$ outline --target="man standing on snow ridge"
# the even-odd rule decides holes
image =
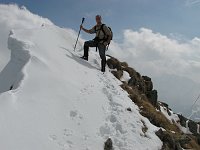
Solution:
[[[91,29],[89,30],[85,29],[81,24],[80,29],[81,29],[87,33],[92,34],[96,33],[96,37],[92,40],[86,41],[84,44],[84,55],[80,58],[82,58],[88,61],[88,55],[89,47],[98,47],[99,51],[99,53],[101,60],[101,71],[104,72],[105,72],[106,60],[106,54],[105,56],[106,46],[109,44],[112,37],[111,32],[105,24],[102,24],[102,19],[100,15],[97,15],[96,18],[96,22],[97,24]]]

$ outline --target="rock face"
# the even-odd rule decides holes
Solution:
[[[156,107],[157,103],[158,95],[157,94],[157,90],[153,90],[149,92],[146,93],[148,94],[146,94],[149,99],[149,100],[154,107]]]
[[[128,66],[128,64],[124,62],[120,62],[116,59],[112,57],[111,58],[107,60],[108,67],[111,69],[117,69],[113,71],[110,71],[114,74],[113,75],[120,80],[123,75],[123,71],[124,71],[128,72],[130,77],[131,77],[129,81],[128,82],[128,86],[135,88],[142,94],[145,94],[152,105],[155,107],[157,106],[157,103],[158,95],[156,90],[153,90],[153,83],[150,77],[146,76],[142,76],[134,69]]]
[[[188,120],[188,127],[190,131],[191,132],[196,135],[199,134],[197,132],[198,124],[199,123],[197,123],[192,120],[190,120],[179,114],[178,113],[178,118],[179,116],[181,126],[186,127],[186,123]]]
[[[108,138],[105,143],[104,146],[104,150],[113,150],[113,144],[111,138]]]
[[[197,137],[197,141],[200,146],[200,135],[198,133]]]
[[[142,78],[146,81],[151,81],[151,78],[147,76],[142,76]]]
[[[188,126],[191,132],[195,134],[197,134],[197,123],[191,120],[188,122]]]
[[[112,58],[107,60],[107,64],[110,69],[113,69],[122,70],[121,67],[121,66],[120,62],[116,59],[112,57],[110,57]]]
[[[171,149],[175,150],[176,148],[176,144],[175,140],[171,135],[166,132],[163,132],[161,128],[160,130],[157,131],[156,134],[161,140],[161,141],[165,142],[163,144],[163,148],[161,149],[168,150],[173,150]]]
[[[192,140],[187,136],[183,136],[175,138],[174,136],[166,131],[162,131],[162,129],[159,129],[156,133],[157,136],[163,141],[163,145],[162,149],[165,150],[182,150],[182,147],[186,147],[184,146],[186,145]]]
[[[188,119],[183,116],[179,114],[178,113],[178,118],[179,116],[181,126],[186,127],[186,122]]]
[[[111,71],[111,72],[116,78],[120,80],[123,75],[123,71],[122,70],[119,70],[115,71]]]
[[[130,80],[129,79],[128,84],[130,86],[134,86],[132,87],[136,86],[137,81],[135,77],[133,75]]]

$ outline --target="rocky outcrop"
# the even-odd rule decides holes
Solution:
[[[153,90],[148,92],[147,91],[146,95],[153,106],[156,107],[157,105],[157,101],[158,97],[157,90]]]
[[[168,115],[171,116],[171,110],[168,106],[168,104],[162,102],[158,102],[158,92],[153,87],[153,83],[150,77],[146,76],[142,76],[133,68],[129,67],[127,63],[118,61],[116,58],[111,57],[107,61],[108,66],[111,70],[111,72],[117,79],[121,80],[124,71],[128,72],[130,79],[127,81],[122,81],[121,88],[125,90],[129,95],[130,99],[140,108],[140,112],[144,117],[148,118],[150,122],[156,126],[162,128],[156,132],[156,135],[163,141],[163,145],[162,150],[182,150],[182,148],[187,149],[200,149],[200,135],[198,129],[198,123],[188,119],[181,115],[178,115],[180,122],[176,122],[173,120],[169,120],[169,118],[164,115],[161,111],[161,107],[165,108]],[[185,128],[187,123],[189,129],[194,135],[188,135],[182,132],[177,124],[179,124]],[[127,111],[131,111],[131,109],[127,107]],[[111,139],[108,139],[108,144]]]
[[[117,79],[121,79],[121,78],[123,75],[123,71],[122,70],[118,70],[116,71],[111,71],[111,72]]]
[[[113,150],[113,144],[111,138],[108,138],[104,144],[104,150]]]
[[[110,69],[114,69],[121,70],[121,66],[120,62],[116,59],[112,57],[110,57],[112,58],[107,60],[107,64]]]
[[[188,124],[189,131],[196,135],[197,134],[200,134],[198,133],[197,133],[198,127],[198,123],[192,120],[188,119],[185,117],[179,114],[178,113],[178,118],[179,116],[181,126],[186,127],[187,127],[187,122]]]
[[[182,147],[187,147],[184,145],[187,145],[191,140],[188,136],[182,135],[181,137],[177,137],[173,136],[174,135],[167,132],[168,131],[164,131],[161,129],[157,131],[156,134],[163,142],[163,146],[162,149],[165,150],[182,150]]]
[[[198,133],[197,137],[197,141],[200,146],[200,135]]]
[[[124,71],[128,72],[130,77],[131,77],[129,81],[128,82],[128,86],[133,87],[131,88],[136,88],[141,94],[145,94],[151,104],[155,107],[157,106],[157,101],[158,97],[157,90],[153,89],[153,83],[150,77],[146,76],[141,76],[139,72],[138,72],[134,69],[128,66],[129,65],[125,62],[121,62],[115,58],[111,57],[111,58],[107,60],[107,64],[110,69],[116,69],[110,72],[116,77],[116,78],[120,80],[123,75],[123,71]]]

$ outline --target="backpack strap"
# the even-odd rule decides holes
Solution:
[[[105,37],[106,34],[103,28],[105,25],[106,24],[102,24],[101,27],[102,32],[103,31]]]
[[[106,41],[107,39],[106,37],[105,39],[106,33],[103,27],[106,25],[104,24],[102,24],[100,29],[99,30],[103,32],[104,36],[105,37],[101,40]],[[108,51],[109,44],[111,43],[108,43],[107,49]],[[98,30],[97,30],[95,25],[95,29],[96,33]],[[96,52],[97,50],[97,45],[96,47]],[[100,32],[99,33],[100,35]]]

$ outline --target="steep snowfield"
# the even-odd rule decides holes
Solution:
[[[21,149],[19,150],[32,149],[42,150],[49,149],[102,149],[104,141],[110,136],[113,140],[116,149],[123,149],[130,150],[136,147],[139,149],[157,149],[161,147],[161,143],[154,133],[156,128],[151,125],[148,120],[143,117],[139,114],[138,109],[131,101],[125,92],[119,87],[119,83],[108,70],[104,75],[99,70],[100,67],[98,54],[94,52],[90,52],[90,61],[86,62],[82,60],[73,52],[74,34],[72,31],[58,28],[53,26],[22,30],[17,30],[8,38],[8,48],[11,49],[11,59],[0,75],[1,88],[5,92],[0,95],[0,128],[1,132],[0,137],[0,148],[6,150]],[[145,135],[142,131],[143,124],[140,120],[144,120],[149,129]],[[127,107],[132,107],[132,112],[125,111]],[[14,90],[8,91],[12,85]]]
[[[30,28],[39,27],[43,24],[45,24],[52,25],[53,23],[47,19],[45,19],[37,15],[33,14],[30,12],[24,7],[19,8],[17,5],[4,5],[0,4],[0,35],[1,33],[0,40],[0,72],[4,68],[7,63],[8,63],[10,54],[10,50],[8,50],[7,45],[8,36],[10,32],[11,29],[15,29]]]
[[[0,149],[5,150],[102,150],[105,142],[109,136],[113,141],[115,150],[156,150],[161,148],[162,143],[154,133],[158,129],[154,126],[145,118],[140,115],[138,107],[128,98],[127,93],[122,90],[119,86],[121,83],[107,70],[104,75],[99,71],[100,67],[100,60],[98,54],[94,51],[90,51],[89,63],[79,58],[83,51],[73,53],[73,48],[76,37],[76,33],[69,29],[62,29],[53,25],[47,25],[27,29],[22,28],[13,30],[7,41],[7,46],[11,51],[11,56],[8,63],[0,74]],[[148,126],[147,132],[143,134],[142,127]],[[78,46],[80,48],[82,44],[82,39]],[[125,110],[130,107],[132,112]]]

